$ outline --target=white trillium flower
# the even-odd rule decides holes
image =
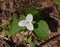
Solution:
[[[34,30],[33,23],[32,25],[33,18],[32,14],[28,14],[25,20],[20,21],[18,24],[19,26],[23,27],[24,26],[29,30]]]

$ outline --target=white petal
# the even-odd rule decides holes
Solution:
[[[29,30],[33,30],[34,28],[32,23],[28,24],[26,24],[27,29]]]
[[[23,27],[24,25],[25,27],[25,20],[23,20],[19,22],[18,25]]]
[[[32,22],[33,21],[33,17],[32,14],[28,14],[26,18],[27,21]]]

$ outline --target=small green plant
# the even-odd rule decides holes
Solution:
[[[14,15],[12,23],[10,20],[9,24],[10,22],[9,26],[10,24],[10,29],[7,31],[5,31],[5,34],[9,36],[7,37],[10,37],[20,32],[28,30],[28,31],[32,31],[37,38],[39,39],[46,40],[44,39],[49,39],[49,28],[47,23],[46,22],[46,21],[39,19],[42,17],[39,15],[42,10],[38,9],[26,9],[25,11],[24,9],[24,14],[19,16],[21,17],[18,19],[15,17],[18,15],[14,14],[13,17]],[[28,43],[32,43],[32,38],[30,36],[27,40]],[[36,40],[34,45],[38,43]]]

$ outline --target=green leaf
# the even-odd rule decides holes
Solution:
[[[60,5],[60,0],[54,0],[55,4]]]
[[[24,20],[26,17],[24,15],[20,15],[20,20]]]
[[[36,9],[26,9],[25,11],[24,9],[24,14],[27,15],[28,14],[32,14],[33,16],[39,13],[40,12]]]
[[[37,24],[38,24],[38,28],[33,31],[34,33],[38,38],[43,40],[49,38],[49,29],[48,25],[44,20],[40,20]]]
[[[33,43],[33,47],[34,46],[38,44],[38,41],[36,39]]]
[[[11,24],[9,32],[7,32],[5,33],[9,36],[7,37],[11,37],[13,35],[17,34],[17,33],[22,31],[25,30],[25,27],[20,27],[19,28],[18,23],[20,20],[19,20],[14,17],[13,22]],[[23,17],[22,15],[21,19]]]
[[[27,43],[31,43],[32,42],[32,38],[30,36],[27,40]]]

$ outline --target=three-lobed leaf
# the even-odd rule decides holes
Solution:
[[[33,16],[39,13],[40,12],[36,9],[25,9],[24,12],[25,15],[30,14],[34,15]]]
[[[11,24],[9,31],[5,33],[9,36],[7,37],[11,37],[13,35],[17,34],[17,33],[22,31],[25,30],[25,27],[20,27],[18,26],[18,22],[23,19],[23,17],[22,15],[20,20],[15,17],[14,18],[12,23]]]
[[[44,39],[42,40],[49,38],[49,29],[48,25],[44,20],[40,20],[37,24],[38,24],[38,28],[33,31],[36,36],[40,39]]]

